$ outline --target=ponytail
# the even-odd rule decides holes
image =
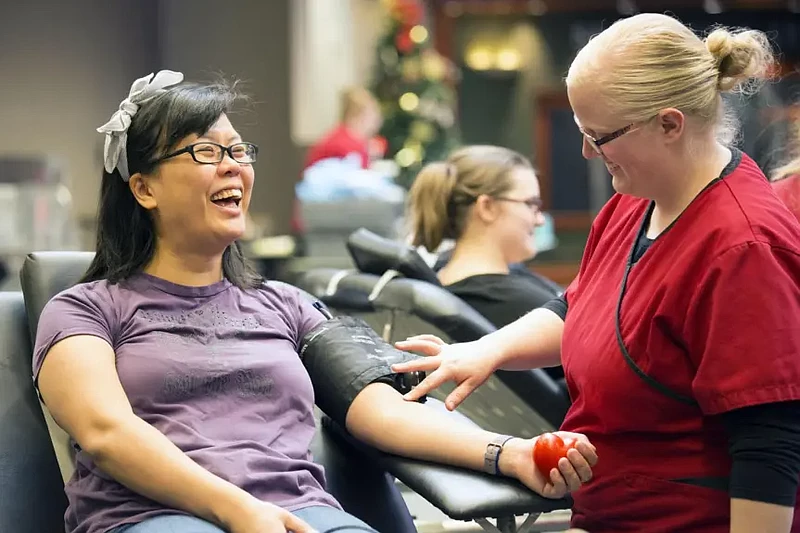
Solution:
[[[451,154],[446,162],[431,163],[425,166],[415,179],[409,192],[407,215],[411,244],[415,246],[423,246],[432,253],[438,249],[444,239],[460,239],[468,224],[470,213],[476,199],[483,195],[498,198],[513,188],[511,174],[516,167],[531,168],[530,162],[518,153],[503,147],[480,145],[472,145],[460,148]]]
[[[452,230],[453,226],[449,210],[450,205],[456,183],[456,172],[453,165],[445,162],[434,162],[425,166],[415,179],[409,192],[408,215],[413,246],[424,246],[428,251],[433,252],[439,247],[444,239],[455,237]]]

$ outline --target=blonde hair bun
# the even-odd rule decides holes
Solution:
[[[705,38],[705,45],[716,61],[719,70],[718,89],[722,92],[741,92],[748,93],[755,92],[763,81],[769,77],[774,60],[769,41],[763,32],[752,30],[731,31],[724,28],[716,28]]]

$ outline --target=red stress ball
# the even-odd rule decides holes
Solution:
[[[558,468],[558,462],[562,457],[566,457],[569,449],[574,448],[577,444],[577,440],[572,438],[563,439],[558,435],[551,433],[545,433],[537,438],[533,451],[533,457],[534,463],[541,474],[548,480],[550,479],[550,473],[553,468]]]

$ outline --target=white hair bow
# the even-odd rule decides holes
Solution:
[[[151,73],[147,76],[137,79],[132,85],[128,97],[122,101],[118,109],[107,123],[97,129],[97,132],[106,134],[104,149],[104,168],[109,174],[117,167],[123,180],[127,182],[130,178],[126,151],[127,133],[132,118],[138,111],[140,104],[162,93],[166,87],[180,83],[183,79],[183,73],[167,70],[162,70],[155,74]]]

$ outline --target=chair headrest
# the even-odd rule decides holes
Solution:
[[[32,339],[35,339],[38,320],[42,310],[49,300],[59,293],[78,283],[90,265],[95,252],[53,251],[31,253],[26,258],[20,273],[23,292],[25,299]],[[317,300],[305,291],[300,290],[301,296],[311,301]],[[287,284],[277,281],[269,281],[271,285],[287,286]]]
[[[397,271],[407,278],[422,280],[437,285],[441,285],[435,273],[414,248],[403,243],[380,236],[364,228],[360,228],[350,235],[346,244],[348,250],[357,268],[361,272],[380,276],[389,270]]]
[[[22,289],[25,296],[26,306],[32,339],[35,339],[39,316],[49,300],[57,294],[76,284],[87,270],[94,256],[94,252],[57,251],[59,252],[35,252],[28,255],[25,260],[20,273]]]
[[[299,279],[299,286],[308,291],[329,306],[341,313],[360,316],[365,313],[379,315],[387,310],[408,312],[445,333],[454,341],[463,342],[474,340],[492,332],[496,329],[488,320],[465,302],[444,288],[421,280],[405,278],[394,278],[381,289],[373,300],[369,297],[380,280],[379,275],[363,273],[352,273],[340,278],[332,286],[331,281],[337,278],[342,270],[321,268],[308,271]]]

